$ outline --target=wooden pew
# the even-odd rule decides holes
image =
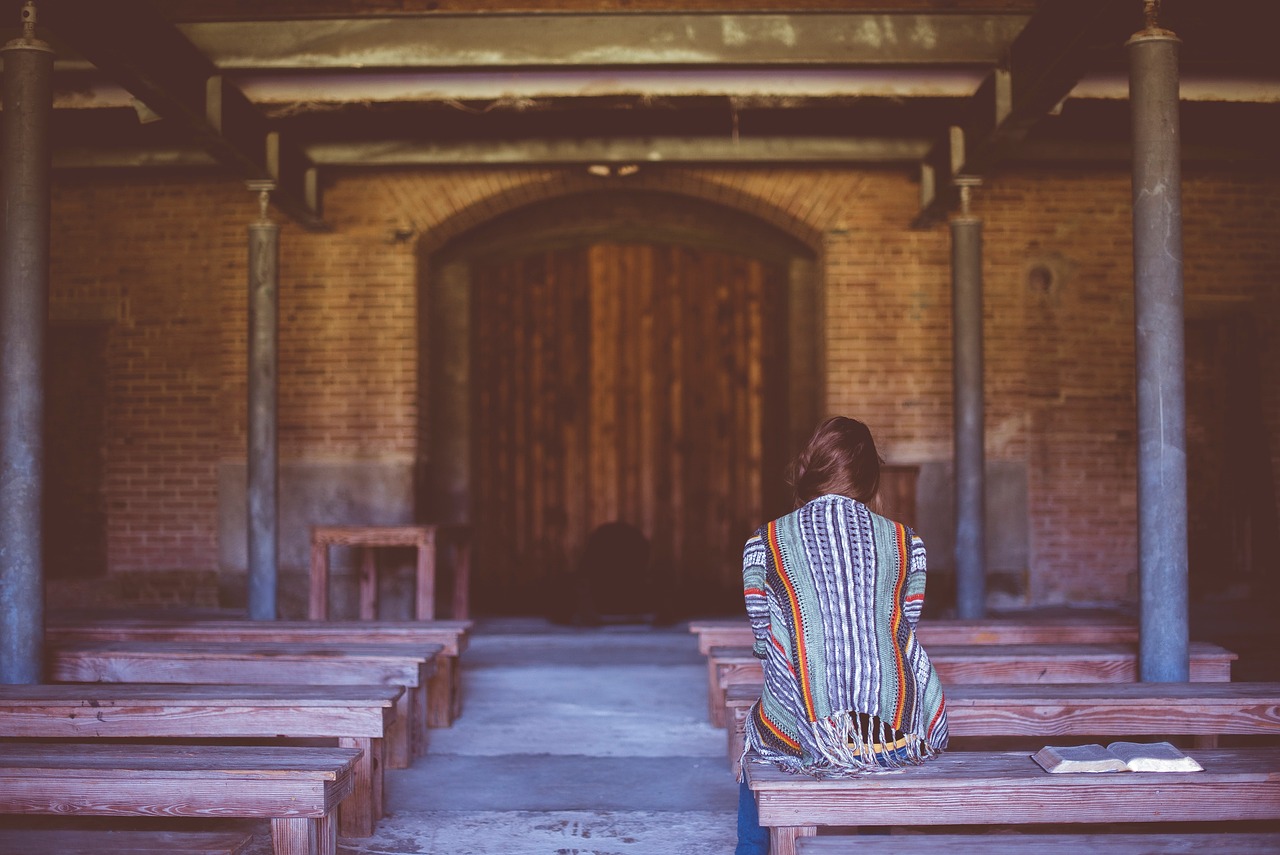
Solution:
[[[1026,833],[984,834],[894,834],[890,836],[827,836],[803,837],[796,841],[796,852],[805,855],[968,855],[1071,855],[1107,851],[1129,855],[1186,855],[1190,853],[1219,852],[1225,855],[1274,855],[1280,851],[1280,833],[1221,832],[1217,833],[1152,833],[1144,834],[1106,833],[1048,834]]]
[[[967,683],[1038,683],[1135,682],[1138,677],[1138,650],[1134,644],[1011,644],[1007,645],[936,645],[926,649],[944,685]],[[725,726],[724,709],[726,687],[736,684],[759,684],[763,682],[761,662],[754,656],[750,647],[715,647],[707,657],[714,667],[715,683],[708,689],[715,702],[712,723],[720,727]],[[1229,681],[1231,664],[1238,656],[1219,646],[1204,642],[1191,642],[1190,647],[1190,679],[1196,682]]]
[[[168,831],[100,829],[26,828],[0,828],[0,851],[8,855],[120,855],[241,855],[252,841],[252,835],[240,832]]]
[[[1085,684],[958,684],[945,686],[950,734],[955,737],[978,736],[1032,736],[1037,737],[1115,735],[1189,735],[1209,737],[1225,734],[1268,734],[1280,736],[1280,683],[1203,682],[1199,683],[1129,683]],[[738,685],[729,687],[726,694],[727,756],[736,779],[744,743],[744,723],[750,707],[760,696],[760,686]]]
[[[747,765],[747,780],[755,795],[762,825],[770,829],[771,855],[796,855],[798,838],[815,835],[819,826],[893,825],[907,817],[913,825],[958,825],[1207,821],[1280,820],[1280,747],[1241,749],[1205,749],[1191,752],[1205,770],[1191,773],[1109,773],[1047,774],[1024,752],[948,752],[919,766],[888,774],[870,774],[855,778],[820,780],[756,764]]]
[[[386,744],[387,763],[393,768],[407,768],[415,755],[425,754],[427,739],[425,715],[427,683],[439,651],[437,646],[346,644],[341,646],[297,643],[194,642],[172,643],[150,642],[79,642],[63,641],[46,643],[47,673],[50,680],[75,683],[153,683],[295,685],[384,685],[405,687],[404,693],[397,699],[396,716]]]
[[[59,744],[0,743],[0,814],[101,816],[233,818],[270,819],[275,855],[336,855],[335,809],[353,790],[353,766],[360,752],[356,749],[253,746],[205,746],[65,743]]]
[[[378,819],[383,815],[384,739],[394,723],[395,704],[405,690],[400,686],[187,685],[111,683],[0,686],[0,737],[31,739],[63,738],[84,740],[102,738],[158,739],[257,738],[333,739],[341,746],[362,751],[353,769],[354,791],[339,810],[339,832],[346,837],[370,836]]]
[[[360,643],[383,644],[439,644],[441,648],[428,690],[428,722],[431,727],[448,727],[461,712],[462,697],[459,680],[460,657],[468,645],[473,622],[468,620],[402,621],[312,621],[186,620],[159,618],[99,618],[74,611],[70,613],[52,613],[47,621],[46,638],[52,641],[152,641],[175,642],[298,642],[332,644]]]
[[[1061,616],[997,616],[978,619],[931,619],[920,622],[917,628],[917,636],[926,649],[935,644],[1138,643],[1139,629],[1136,620],[1118,615]],[[749,646],[754,642],[750,625],[745,617],[738,618],[698,620],[690,623],[689,630],[697,637],[700,653],[707,655],[712,647],[735,646]]]

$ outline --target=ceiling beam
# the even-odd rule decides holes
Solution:
[[[507,165],[511,166],[724,163],[750,164],[883,163],[909,164],[919,160],[927,145],[927,140],[887,138],[824,138],[802,137],[744,139],[683,137],[659,137],[642,139],[602,138],[579,140],[532,139],[516,141],[441,143],[422,140],[398,140],[313,144],[305,152],[316,165],[352,167]],[[59,148],[53,152],[53,165],[60,169],[107,169],[137,167],[197,167],[216,163],[200,149],[188,147],[157,148],[76,146]]]
[[[157,115],[184,128],[213,158],[247,180],[269,180],[276,184],[271,201],[288,216],[311,231],[327,228],[320,216],[315,167],[297,145],[273,132],[267,120],[237,87],[220,74],[216,66],[144,0],[55,0],[41,4],[41,27],[47,27]]]
[[[545,0],[274,0],[266,4],[261,0],[165,0],[164,12],[173,21],[217,20],[247,20],[352,17],[358,14],[384,16],[510,14],[625,14],[651,12],[745,13],[777,11],[779,0],[556,0],[550,3]],[[1036,0],[795,0],[787,4],[789,12],[848,12],[891,13],[895,12],[984,14],[1016,12],[1028,14],[1034,11]]]
[[[958,177],[981,177],[1010,155],[1032,127],[1066,98],[1088,69],[1088,52],[1102,44],[1121,42],[1142,20],[1133,21],[1133,10],[1114,0],[1046,0],[1012,43],[1000,66],[990,72],[965,106],[958,121],[934,142],[927,156],[921,162],[921,208],[912,226],[921,229],[932,225],[958,206],[960,195],[955,183]]]
[[[510,15],[235,21],[178,24],[180,31],[224,72],[262,70],[413,69],[487,70],[517,68],[696,67],[727,65],[738,67],[850,67],[862,65],[932,65],[989,67],[1001,56],[1028,19],[1024,14],[973,15],[937,14],[669,14]]]

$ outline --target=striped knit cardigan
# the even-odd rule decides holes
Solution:
[[[938,675],[915,636],[926,582],[924,542],[907,527],[871,512],[864,504],[843,496],[826,494],[758,530],[744,548],[744,594],[753,631],[755,655],[763,660],[765,689],[747,718],[745,759],[771,762],[787,770],[826,778],[884,769],[873,761],[865,735],[868,715],[906,736],[905,763],[918,763],[946,747],[948,736],[944,697]],[[871,733],[869,742],[886,742],[893,737],[887,732]]]

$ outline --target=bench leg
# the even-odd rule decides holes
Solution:
[[[320,818],[297,817],[277,818],[271,819],[271,828],[273,847],[273,855],[336,855],[337,849],[336,828],[332,812]]]
[[[448,727],[452,724],[453,714],[454,673],[452,665],[456,661],[456,657],[442,656],[437,657],[435,670],[428,681],[428,709],[427,722],[429,727]]]
[[[816,827],[804,827],[783,826],[770,828],[770,855],[796,855],[796,841],[801,837],[816,836]]]
[[[340,737],[338,741],[341,747],[358,748],[363,752],[353,768],[353,792],[339,805],[339,823],[341,835],[345,837],[366,837],[372,835],[377,820],[381,817],[374,805],[374,795],[375,779],[379,778],[381,771],[373,750],[372,739],[368,737]]]
[[[707,659],[708,675],[708,705],[709,719],[714,726],[723,726],[723,710],[722,706],[723,698],[718,686],[718,669],[716,663],[708,655]]]
[[[450,723],[458,718],[462,711],[462,689],[459,657],[448,657],[448,668],[451,674],[449,690],[450,706]]]
[[[426,756],[429,739],[428,733],[430,702],[430,695],[427,681],[418,686],[413,688],[415,717],[413,721],[413,733],[412,737],[413,757]]]
[[[388,767],[398,769],[408,768],[412,763],[411,747],[413,712],[413,696],[411,690],[407,688],[395,702],[395,717],[387,736],[387,743],[385,748]]]

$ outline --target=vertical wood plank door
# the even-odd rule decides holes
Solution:
[[[479,534],[472,555],[476,606],[496,611],[552,613],[572,609],[575,570],[588,534],[602,524],[621,520],[640,530],[650,542],[650,569],[613,580],[595,604],[603,613],[685,613],[740,604],[740,558],[743,541],[778,508],[787,432],[787,273],[780,265],[717,248],[668,244],[599,241],[475,261],[472,270],[472,518]]]

